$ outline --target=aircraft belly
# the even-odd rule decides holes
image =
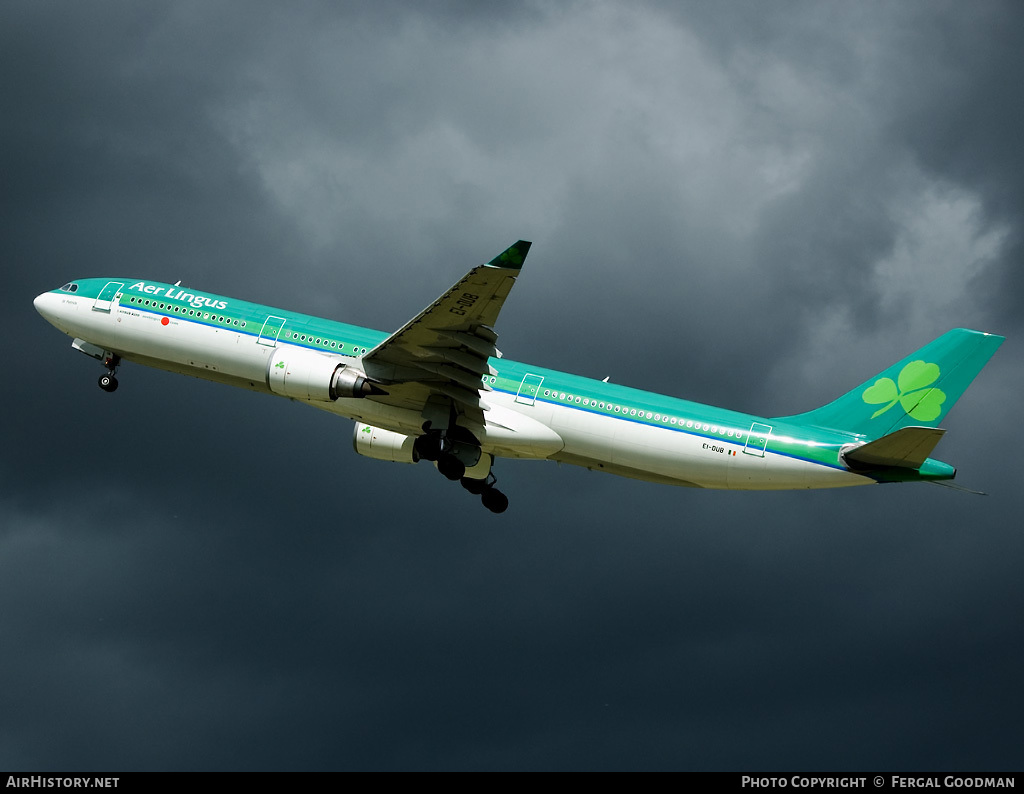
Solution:
[[[82,305],[82,299],[65,299],[62,313],[60,317],[61,329],[67,334],[85,339],[108,349],[112,348],[110,340],[123,337],[123,330],[113,314],[93,311],[87,306]]]
[[[595,461],[611,462],[614,445],[615,419],[559,405],[549,405],[550,423],[563,441],[565,451],[568,455]]]
[[[551,427],[553,406],[539,402],[532,405],[516,404],[508,395],[487,394],[489,408],[484,413],[485,427],[469,427],[481,440],[484,451],[503,457],[545,459],[562,450],[565,445],[563,438]]]
[[[693,483],[708,488],[727,488],[727,459],[723,453],[710,448],[703,438],[679,431],[632,422],[620,421],[616,431],[616,440],[613,463],[643,469],[653,473]]]
[[[484,415],[486,426],[459,421],[480,440],[483,451],[499,457],[535,459],[546,459],[563,448],[562,439],[543,421],[545,409],[541,407],[541,416],[526,413],[533,407],[522,410],[514,410],[498,403],[502,396],[489,395],[490,405]],[[387,430],[414,436],[422,433],[423,415],[420,409],[411,409],[385,403],[372,399],[340,399],[332,402],[308,401],[315,407]]]
[[[830,488],[874,483],[871,479],[847,471],[800,459],[767,451],[763,457],[740,452],[731,462],[728,475],[728,488],[738,490],[780,490]]]
[[[304,401],[315,408],[383,429],[412,436],[420,435],[423,421],[421,412],[384,403],[368,398],[343,398],[333,401],[318,401],[314,400]]]
[[[844,470],[797,458],[766,451],[762,456],[744,452],[744,446],[729,440],[703,436],[561,407],[554,405],[552,421],[565,443],[564,449],[554,457],[594,469],[628,471],[630,476],[661,482],[670,481],[707,488],[750,490],[812,489],[866,484],[874,481]]]
[[[206,369],[242,378],[265,381],[268,355],[272,348],[258,345],[252,337],[226,329],[218,328],[172,319],[167,327],[156,324],[144,330],[144,344],[161,350],[161,356],[198,369]],[[161,330],[171,330],[170,334],[162,334]]]
[[[713,488],[727,488],[726,475],[727,464],[725,459],[709,453],[701,447],[703,440],[678,430],[652,426],[611,416],[555,406],[553,423],[566,444],[562,456],[568,461],[589,461],[581,464],[596,469],[630,471],[632,476],[659,482],[669,481],[681,484]]]
[[[267,358],[271,348],[258,345],[252,337],[226,328],[217,328],[174,317],[163,317],[151,313],[116,307],[109,314],[80,312],[77,318],[81,327],[75,332],[95,344],[116,352],[126,359],[143,361],[151,366],[154,361],[162,362],[162,368],[204,377],[209,373],[212,380],[235,379],[262,384],[265,380]]]

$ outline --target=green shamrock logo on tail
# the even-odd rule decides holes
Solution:
[[[517,248],[513,247],[500,254],[497,260],[509,267],[521,267],[524,260],[523,256]]]
[[[940,377],[940,368],[935,364],[919,360],[908,363],[898,375],[898,385],[889,378],[880,378],[863,392],[862,399],[869,404],[886,404],[872,415],[872,420],[884,413],[900,402],[905,412],[915,419],[925,422],[931,421],[938,417],[946,397],[945,393],[936,388],[928,388]]]

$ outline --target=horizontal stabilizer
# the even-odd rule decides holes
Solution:
[[[872,469],[880,467],[897,467],[917,470],[923,465],[945,433],[945,429],[914,426],[908,426],[900,429],[881,438],[850,450],[843,453],[843,458],[851,468],[861,468]]]

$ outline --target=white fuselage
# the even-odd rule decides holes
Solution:
[[[838,448],[847,438],[807,440],[807,446],[836,448],[834,465],[797,455],[780,453],[751,441],[756,427],[777,439],[796,432],[776,422],[681,401],[655,416],[628,407],[629,393],[641,398],[646,393],[620,388],[606,400],[581,401],[557,388],[558,373],[532,368],[543,375],[526,375],[538,384],[536,397],[525,401],[519,391],[494,387],[482,393],[487,405],[485,427],[472,428],[485,452],[498,457],[552,459],[597,470],[650,481],[709,488],[752,489],[822,488],[873,483],[872,479],[846,470],[838,461]],[[34,302],[40,314],[65,333],[133,362],[268,393],[280,393],[271,386],[271,367],[292,346],[286,339],[262,335],[251,323],[243,330],[232,325],[221,327],[195,321],[185,314],[175,315],[128,306],[115,295],[106,307],[97,308],[97,300],[54,291],[42,294]],[[420,434],[424,416],[419,411],[370,399],[299,399],[308,404],[376,427],[413,436]],[[358,366],[361,351],[322,353]],[[524,366],[495,358],[495,368]],[[587,381],[595,390],[605,384]],[[805,443],[790,437],[791,445]],[[545,392],[545,382],[556,386]]]

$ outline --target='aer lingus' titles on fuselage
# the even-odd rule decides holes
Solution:
[[[639,479],[686,486],[748,490],[834,487],[881,482],[950,480],[954,467],[928,457],[944,432],[937,425],[1002,342],[1002,337],[963,329],[952,330],[825,407],[801,415],[772,418],[758,417],[504,359],[495,346],[497,316],[520,271],[530,243],[520,241],[490,262],[474,269],[404,327],[391,334],[159,282],[119,278],[84,278],[38,296],[34,305],[49,322],[74,338],[73,347],[105,362],[100,387],[113,392],[117,365],[124,360],[295,399],[355,420],[354,447],[362,455],[397,462],[432,461],[447,478],[458,480],[496,513],[505,510],[508,501],[494,486],[493,461],[499,457],[554,460]]]
[[[142,280],[128,287],[128,291],[156,297],[161,297],[166,301],[184,302],[197,309],[207,308],[223,310],[227,308],[228,301],[189,292],[177,287],[158,284],[148,284]]]

